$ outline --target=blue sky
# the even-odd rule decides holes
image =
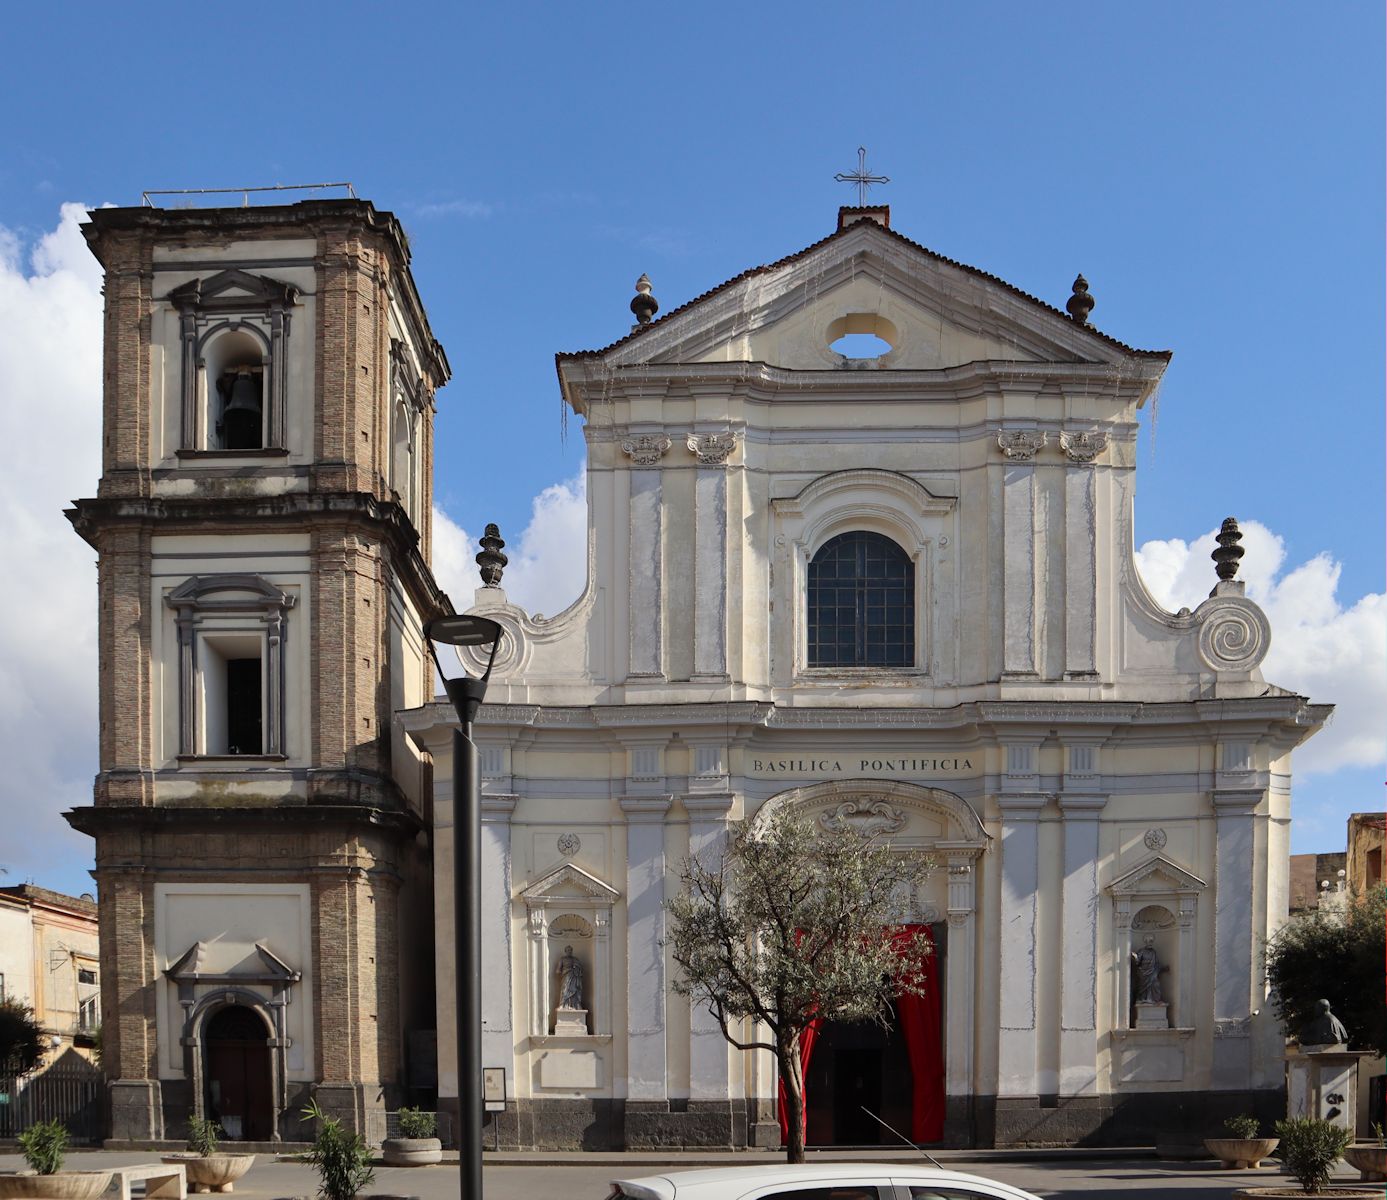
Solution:
[[[859,143],[892,182],[874,192],[904,235],[1061,305],[1078,270],[1091,281],[1095,326],[1135,346],[1175,351],[1141,454],[1136,540],[1190,544],[1232,513],[1281,539],[1283,575],[1319,561],[1319,588],[1345,612],[1383,590],[1383,14],[1381,4],[1175,3],[1158,6],[815,4],[648,6],[287,4],[279,6],[26,6],[8,13],[4,102],[11,116],[0,161],[0,218],[18,275],[42,274],[26,255],[58,226],[62,202],[138,204],[142,189],[351,179],[360,195],[400,215],[413,240],[416,279],[456,374],[439,403],[437,501],[467,531],[495,519],[510,540],[530,527],[536,496],[581,470],[581,433],[562,438],[553,352],[601,346],[626,332],[634,278],[646,271],[665,311],[744,269],[792,252],[833,231],[836,208],[854,194],[831,177],[854,166]],[[1343,814],[1381,806],[1381,768],[1360,750],[1299,784],[1297,850],[1341,847]],[[89,801],[90,752],[78,748],[41,777],[70,794],[58,808]],[[90,558],[72,533],[58,533],[50,553]],[[12,853],[11,873],[32,874],[38,848]],[[1381,614],[1335,628],[1339,648]]]

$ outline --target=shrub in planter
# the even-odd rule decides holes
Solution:
[[[196,1193],[215,1192],[221,1193],[234,1191],[234,1182],[247,1172],[255,1162],[255,1155],[219,1152],[218,1147],[223,1132],[217,1120],[190,1115],[189,1119],[188,1152],[161,1156],[161,1161],[168,1163],[180,1163],[184,1166],[189,1192]]]
[[[1259,1137],[1260,1127],[1257,1119],[1247,1114],[1239,1114],[1226,1120],[1223,1125],[1228,1137],[1206,1139],[1204,1143],[1209,1152],[1219,1159],[1225,1169],[1258,1168],[1261,1164],[1261,1160],[1271,1154],[1278,1144],[1277,1139]]]
[[[434,1113],[406,1107],[398,1111],[398,1127],[400,1136],[385,1140],[382,1148],[385,1162],[393,1166],[420,1166],[438,1164],[442,1159],[442,1143],[437,1137],[437,1121]]]
[[[1248,1114],[1239,1114],[1227,1119],[1224,1123],[1224,1128],[1231,1139],[1250,1140],[1258,1138],[1260,1130],[1260,1125],[1256,1118]]]
[[[1312,1117],[1301,1117],[1277,1121],[1275,1129],[1280,1141],[1280,1155],[1287,1171],[1296,1179],[1307,1194],[1325,1190],[1329,1187],[1331,1169],[1353,1140],[1350,1132],[1326,1120]]]
[[[314,1099],[303,1111],[303,1120],[318,1120],[319,1127],[308,1159],[319,1174],[319,1196],[326,1200],[351,1200],[375,1178],[370,1151],[361,1135],[347,1131],[338,1119],[326,1117]]]
[[[414,1108],[405,1107],[398,1111],[398,1126],[401,1138],[408,1139],[428,1139],[437,1137],[437,1120],[434,1113]]]
[[[194,1116],[189,1119],[188,1149],[202,1157],[208,1157],[216,1153],[222,1131],[218,1122],[212,1119]]]
[[[19,1136],[18,1140],[29,1168],[38,1174],[0,1175],[0,1200],[15,1200],[20,1197],[36,1197],[40,1200],[89,1200],[100,1195],[109,1185],[112,1175],[110,1171],[61,1172],[68,1141],[68,1132],[61,1122],[49,1121],[35,1124]]]
[[[68,1132],[60,1121],[38,1122],[19,1135],[18,1141],[28,1166],[41,1175],[53,1175],[61,1169],[69,1141]]]

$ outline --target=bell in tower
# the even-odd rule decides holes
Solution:
[[[222,412],[217,428],[222,449],[233,450],[260,449],[263,445],[263,409],[262,376],[256,374],[248,367],[243,366],[221,376],[217,386],[223,402]]]

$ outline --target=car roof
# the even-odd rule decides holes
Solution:
[[[981,1183],[1022,1200],[1030,1195],[1010,1185],[972,1174],[906,1164],[834,1161],[814,1164],[770,1164],[684,1171],[611,1181],[629,1196],[643,1200],[696,1200],[704,1194],[728,1200],[759,1188],[781,1184],[803,1184],[818,1180],[828,1182],[848,1180],[868,1184],[898,1180],[904,1182],[968,1185]]]

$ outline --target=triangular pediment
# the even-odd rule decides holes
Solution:
[[[611,368],[747,361],[790,370],[943,370],[977,362],[1113,363],[1139,357],[1165,360],[1166,353],[1135,350],[993,276],[937,254],[872,221],[860,221],[797,254],[736,277],[600,351],[558,356],[561,374],[569,361],[596,357]],[[877,359],[845,359],[829,347],[842,333],[874,333],[891,343],[892,349]]]
[[[1159,895],[1182,894],[1201,891],[1207,886],[1204,881],[1158,853],[1133,868],[1107,886],[1111,895],[1139,895],[1146,894]]]
[[[225,309],[234,310],[292,305],[297,302],[299,290],[296,286],[265,276],[253,274],[236,269],[228,269],[208,277],[191,280],[169,292],[168,301],[176,307],[209,310]]]
[[[532,904],[544,904],[559,901],[581,900],[609,904],[620,900],[620,894],[604,881],[571,863],[567,863],[550,872],[521,892],[521,899]]]

